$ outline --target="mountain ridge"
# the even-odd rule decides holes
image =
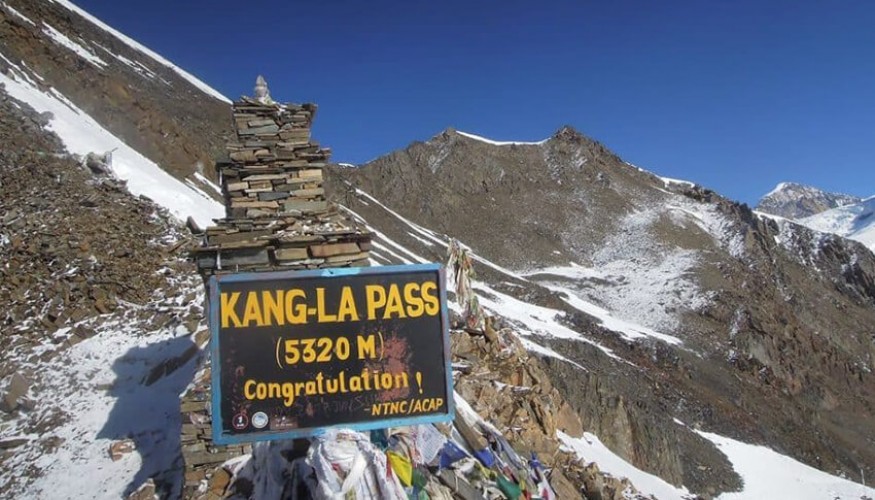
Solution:
[[[829,193],[814,187],[790,182],[783,182],[778,184],[774,190],[763,197],[755,210],[788,219],[817,231],[834,234],[863,243],[871,250],[875,251],[875,218],[871,217],[875,209],[875,197],[864,198],[840,193]]]
[[[812,186],[791,182],[781,182],[773,190],[762,197],[755,210],[790,219],[801,219],[834,208],[860,202],[862,198],[841,193],[828,192]]]
[[[425,142],[417,142],[358,168],[332,172],[351,186],[351,191],[337,190],[335,197],[385,232],[384,217],[374,205],[374,199],[418,225],[458,237],[485,258],[516,274],[541,268],[577,266],[577,279],[546,274],[536,280],[548,289],[539,291],[521,283],[496,289],[508,294],[522,285],[526,299],[562,306],[578,332],[592,332],[596,325],[568,302],[582,298],[618,314],[620,319],[681,338],[685,347],[675,352],[685,373],[694,373],[742,401],[741,406],[771,406],[766,395],[746,384],[774,385],[786,401],[784,410],[770,409],[779,420],[792,421],[796,431],[781,438],[770,432],[762,435],[755,422],[740,413],[716,425],[740,430],[747,439],[765,439],[786,446],[806,431],[810,411],[798,406],[812,386],[835,387],[811,398],[831,407],[844,378],[870,377],[872,357],[872,343],[863,336],[845,346],[839,346],[872,318],[875,290],[871,286],[873,258],[864,256],[860,275],[846,269],[853,256],[867,254],[854,243],[813,232],[789,221],[777,222],[695,184],[665,182],[664,178],[628,165],[595,141],[580,138],[514,147],[458,138],[444,132]],[[592,398],[574,387],[584,386],[567,364],[556,363],[555,382],[591,424],[604,419],[603,437],[610,446],[628,450],[623,455],[641,467],[652,467],[667,451],[662,445],[620,442],[606,430],[615,416],[581,402]],[[844,333],[825,342],[817,334],[844,321],[806,296],[822,288],[861,315],[840,328]],[[807,366],[809,348],[851,357],[858,368],[825,376]],[[550,339],[546,346],[585,367],[593,362],[592,353],[567,340]],[[687,384],[663,365],[663,373],[688,392],[685,398],[705,407],[719,405],[727,416],[736,413]],[[684,475],[685,466],[664,464],[658,466],[660,475],[692,485]],[[666,425],[625,408],[623,420],[666,429]],[[727,367],[711,371],[683,353],[690,349]],[[590,375],[601,388],[631,397],[622,384]],[[417,243],[400,232],[391,235],[406,246]],[[675,398],[669,391],[656,398],[658,407]],[[739,386],[725,381],[742,374],[749,381]],[[823,280],[810,274],[815,267],[835,279]],[[828,440],[821,458],[837,450]],[[863,404],[862,415],[871,413],[872,401]],[[809,307],[824,314],[823,318],[812,317]],[[488,277],[492,285],[508,277]],[[621,348],[611,340],[607,345],[612,351]],[[789,341],[784,336],[788,328],[794,332]],[[662,352],[657,341],[649,348]],[[640,405],[654,404],[633,398]]]

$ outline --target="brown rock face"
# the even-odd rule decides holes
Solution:
[[[13,374],[0,402],[0,410],[7,412],[11,412],[18,408],[27,392],[31,383],[21,374],[17,372]]]
[[[93,174],[64,152],[57,138],[41,130],[38,116],[25,106],[10,99],[0,91],[0,140],[5,146],[0,154],[0,238],[6,266],[0,267],[0,303],[7,305],[0,312],[0,329],[23,334],[45,330],[52,332],[64,325],[114,310],[119,300],[140,304],[147,302],[164,283],[164,276],[154,272],[165,258],[180,248],[163,241],[165,228],[150,218],[159,210],[149,201],[131,196],[124,188],[124,183],[111,177]],[[37,300],[25,300],[28,290],[40,289]],[[73,338],[87,338],[89,331],[77,327]],[[4,342],[17,342],[23,339],[4,337]]]

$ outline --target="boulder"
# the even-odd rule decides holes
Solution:
[[[0,409],[7,413],[15,410],[23,403],[25,396],[30,387],[30,381],[20,373],[17,372],[12,375],[8,386],[3,395],[2,401],[0,401]]]

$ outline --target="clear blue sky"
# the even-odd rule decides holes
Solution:
[[[256,74],[265,74],[276,100],[317,102],[321,106],[313,135],[323,144],[334,148],[334,160],[361,163],[417,140],[425,140],[449,126],[500,140],[541,140],[566,123],[607,145],[625,160],[662,175],[695,181],[751,205],[780,181],[790,180],[863,196],[875,195],[875,1],[661,1],[575,2],[369,0],[365,1],[73,0],[90,12],[190,71],[232,99],[251,92]]]

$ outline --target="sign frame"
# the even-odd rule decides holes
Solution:
[[[455,416],[453,377],[451,366],[452,358],[449,335],[449,322],[447,304],[446,271],[442,264],[421,264],[342,268],[329,268],[309,270],[286,270],[262,272],[250,272],[215,275],[210,276],[208,284],[208,314],[210,333],[212,438],[215,443],[222,445],[236,444],[317,436],[332,428],[344,428],[360,431],[452,421]],[[306,278],[333,279],[345,277],[403,273],[437,273],[440,308],[440,318],[445,376],[444,386],[446,391],[447,413],[399,417],[389,417],[357,423],[347,423],[310,427],[284,431],[268,431],[255,433],[235,434],[225,434],[222,418],[221,365],[219,338],[220,323],[219,298],[221,284],[227,283]]]

